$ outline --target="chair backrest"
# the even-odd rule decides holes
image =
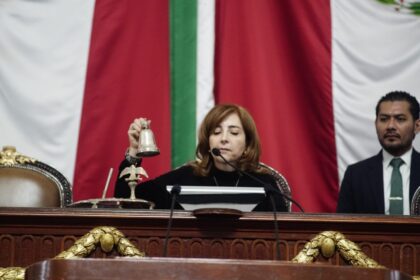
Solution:
[[[35,159],[28,157],[16,152],[15,148],[11,146],[5,146],[0,154],[0,207],[64,207],[72,203],[72,193],[70,183],[62,174],[52,167]]]
[[[419,186],[413,196],[411,203],[411,215],[420,215],[420,188]]]
[[[276,170],[270,166],[264,163],[260,162],[260,166],[263,168],[267,169],[269,172],[276,180],[277,187],[279,188],[280,192],[287,196],[291,198],[291,190],[289,185],[285,177]],[[283,197],[283,199],[288,209],[288,212],[291,212],[291,205],[292,207],[291,201]]]

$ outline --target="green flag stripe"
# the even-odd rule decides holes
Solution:
[[[172,139],[172,168],[177,167],[194,158],[196,131],[196,73],[197,9],[197,1],[170,0],[170,41],[171,47],[170,51],[171,59],[171,95]]]

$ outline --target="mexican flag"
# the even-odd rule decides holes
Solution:
[[[161,155],[144,159],[143,166],[152,178],[194,158],[197,128],[206,112],[216,103],[236,103],[246,108],[256,121],[263,148],[262,161],[276,169],[285,176],[291,187],[293,198],[301,204],[307,212],[334,212],[341,178],[347,165],[377,153],[380,148],[374,129],[375,107],[379,97],[392,90],[405,90],[420,98],[420,21],[418,1],[386,0],[248,0],[73,0],[37,1],[0,1],[0,146],[15,145],[18,151],[49,164],[64,174],[73,184],[74,201],[101,197],[110,168],[117,169],[128,145],[127,132],[130,122],[137,117],[149,118]],[[113,196],[113,184],[117,175],[115,170],[107,196]]]

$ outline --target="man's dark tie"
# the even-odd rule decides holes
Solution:
[[[390,164],[393,168],[392,174],[391,177],[391,188],[389,208],[389,213],[392,215],[399,215],[403,214],[403,198],[402,177],[399,168],[404,162],[401,158],[395,158],[391,160]]]

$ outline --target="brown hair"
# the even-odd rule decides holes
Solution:
[[[243,127],[245,135],[246,148],[244,153],[237,163],[237,167],[242,170],[257,172],[261,172],[259,165],[260,152],[261,152],[259,137],[254,120],[246,109],[240,106],[232,104],[220,104],[215,106],[208,112],[200,126],[198,134],[198,144],[196,150],[196,156],[198,160],[192,163],[191,164],[196,175],[207,176],[214,164],[210,150],[209,138],[219,124],[228,116],[232,114],[237,114]]]

